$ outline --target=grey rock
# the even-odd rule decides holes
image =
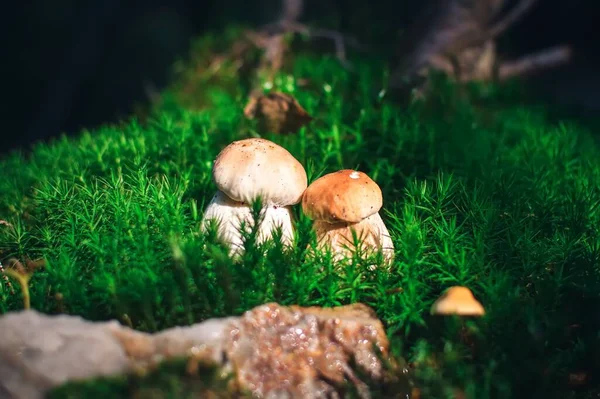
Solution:
[[[268,303],[245,312],[243,316],[212,319],[187,327],[175,327],[153,334],[143,333],[120,325],[117,321],[103,322],[91,322],[75,316],[50,316],[31,310],[6,314],[0,320],[0,398],[29,399],[42,398],[47,391],[67,382],[121,374],[152,365],[173,357],[190,356],[220,366],[224,373],[232,372],[237,381],[236,388],[263,398],[338,397],[338,384],[346,382],[354,385],[365,399],[370,397],[363,381],[359,380],[349,365],[352,360],[370,376],[377,379],[382,377],[382,364],[373,351],[374,346],[385,355],[389,349],[383,326],[371,309],[361,304],[331,308],[285,307],[275,303]]]
[[[79,317],[69,316],[45,316],[31,309],[17,313],[10,313],[0,318],[0,393],[3,397],[26,398],[30,399],[41,398],[43,393],[50,388],[69,381],[124,372],[128,366],[128,360],[125,352],[117,339],[109,331],[117,326],[117,322],[93,323],[86,321]]]
[[[10,313],[0,318],[0,398],[31,399],[42,398],[45,392],[67,382],[113,375],[128,372],[135,366],[143,366],[170,357],[187,355],[193,348],[206,349],[202,354],[216,362],[221,358],[220,341],[223,329],[233,318],[213,319],[188,327],[175,327],[153,335],[136,331],[120,325],[117,321],[103,322],[90,322],[76,316],[59,315],[55,316],[45,315],[32,309],[20,312]]]

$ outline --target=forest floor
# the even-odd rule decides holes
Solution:
[[[575,120],[558,119],[542,106],[523,103],[512,82],[503,87],[471,84],[463,88],[439,78],[429,98],[403,105],[378,95],[388,74],[385,62],[369,57],[352,57],[353,70],[347,70],[332,56],[301,50],[262,89],[291,94],[314,119],[296,133],[283,135],[258,130],[256,121],[244,117],[250,89],[237,60],[225,57],[220,63],[208,55],[224,53],[232,41],[228,35],[202,37],[179,69],[173,85],[161,93],[156,104],[133,119],[68,138],[36,144],[30,152],[13,152],[0,161],[0,236],[1,260],[44,258],[45,265],[34,270],[28,285],[32,308],[47,313],[67,313],[93,320],[116,319],[147,332],[243,312],[262,303],[331,306],[360,302],[372,307],[384,324],[395,355],[406,359],[422,397],[449,397],[459,392],[473,398],[502,397],[593,397],[600,352],[600,150],[592,131]],[[260,136],[284,146],[305,166],[310,181],[338,169],[356,169],[367,173],[382,188],[384,203],[381,213],[396,248],[391,272],[366,267],[382,259],[350,259],[343,274],[335,271],[330,260],[307,258],[306,246],[313,238],[310,221],[295,206],[297,241],[293,249],[270,243],[266,257],[251,239],[242,259],[232,260],[213,236],[199,231],[203,212],[216,190],[210,171],[217,153],[234,140]],[[465,342],[458,319],[431,317],[429,308],[445,289],[456,284],[469,287],[487,311],[484,317],[465,321],[472,342]],[[0,314],[23,309],[23,294],[14,280],[0,280]],[[102,385],[126,396],[131,394],[122,380]],[[164,390],[174,390],[173,376],[181,369],[168,367]],[[147,384],[157,384],[161,378],[148,378]]]

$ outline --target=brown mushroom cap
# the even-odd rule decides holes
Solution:
[[[222,150],[215,159],[212,171],[214,180],[219,190],[235,201],[250,203],[260,195],[263,200],[263,204],[269,206],[289,206],[299,203],[303,193],[307,186],[307,176],[304,168],[294,156],[284,148],[269,140],[258,138],[251,138],[233,142]]]
[[[454,286],[446,290],[442,296],[435,301],[431,308],[431,313],[434,314],[448,315],[453,314],[467,316],[481,316],[485,314],[485,310],[480,302],[475,299],[470,289],[462,286]]]
[[[366,173],[347,169],[327,174],[317,179],[305,190],[302,200],[302,207],[305,214],[311,219],[325,221],[332,223],[341,222],[356,223],[378,212],[383,204],[383,197],[380,187]]]

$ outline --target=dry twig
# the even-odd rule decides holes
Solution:
[[[39,268],[45,266],[45,262],[44,259],[38,259],[34,261],[27,258],[24,266],[21,261],[13,257],[7,260],[6,265],[6,269],[2,269],[3,274],[15,278],[18,282],[22,291],[24,306],[25,310],[30,308],[29,282],[35,271]],[[11,289],[12,291],[12,285],[10,285]]]
[[[520,76],[534,72],[538,70],[563,64],[570,60],[572,53],[571,47],[566,46],[557,47],[541,51],[521,58],[517,60],[504,62],[499,69],[499,79],[504,80],[516,76]]]
[[[491,27],[487,33],[487,37],[486,40],[494,39],[498,37],[506,31],[523,17],[535,4],[539,0],[522,0],[507,15],[498,23]]]
[[[347,60],[346,51],[347,44],[356,48],[361,47],[357,40],[347,36],[337,31],[326,29],[311,28],[304,24],[298,22],[304,8],[304,0],[282,0],[283,6],[283,11],[278,21],[267,25],[258,31],[258,35],[262,36],[261,42],[258,42],[259,46],[265,49],[263,64],[270,66],[273,71],[277,70],[281,67],[284,53],[287,49],[283,40],[283,36],[287,33],[293,33],[300,34],[315,38],[318,37],[330,39],[334,42],[336,56],[341,63],[347,68],[352,68]]]

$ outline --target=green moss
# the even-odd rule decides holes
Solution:
[[[599,255],[600,152],[590,132],[573,121],[552,121],[543,109],[522,106],[514,100],[516,94],[485,86],[473,87],[466,93],[441,79],[430,100],[401,106],[375,96],[385,83],[386,71],[381,62],[355,58],[356,75],[344,69],[331,57],[298,54],[291,69],[278,75],[274,88],[292,93],[316,120],[295,135],[279,136],[254,130],[254,123],[243,119],[246,91],[234,87],[236,76],[227,77],[231,89],[208,83],[200,111],[181,107],[175,92],[164,92],[165,101],[154,110],[146,124],[133,120],[36,146],[30,154],[13,153],[0,162],[0,215],[15,227],[0,226],[1,257],[44,257],[48,264],[30,280],[31,307],[47,313],[64,312],[94,320],[123,319],[138,329],[151,331],[242,312],[268,300],[286,304],[334,306],[359,301],[374,307],[386,327],[395,352],[416,363],[417,384],[427,397],[441,397],[460,387],[470,397],[543,397],[569,394],[568,373],[593,370],[597,366],[600,289]],[[311,181],[322,174],[343,168],[359,168],[380,184],[384,194],[383,216],[397,248],[392,274],[368,271],[365,260],[350,259],[345,274],[335,273],[326,256],[318,261],[307,259],[304,249],[311,239],[310,223],[298,210],[298,245],[289,252],[276,243],[268,245],[265,257],[249,237],[248,251],[241,261],[231,261],[212,235],[199,234],[199,223],[204,207],[216,190],[211,178],[211,161],[231,140],[260,135],[288,148],[306,167]],[[468,285],[488,310],[485,318],[469,322],[476,349],[469,349],[459,336],[457,323],[430,317],[429,306],[449,285]],[[0,279],[0,313],[22,309],[21,293],[12,295]],[[309,79],[309,86],[297,87],[299,79]]]
[[[153,370],[148,370],[119,377],[101,378],[92,381],[72,382],[50,391],[47,396],[50,399],[57,399],[61,398],[78,399],[107,397],[116,398],[150,398],[154,399],[165,398],[197,398],[201,397],[222,398],[231,397],[227,392],[227,385],[230,380],[229,376],[221,376],[216,368],[198,364],[195,368],[189,367],[194,364],[184,359],[175,359],[163,363]]]
[[[112,398],[217,398],[252,398],[252,393],[242,389],[236,384],[233,374],[224,374],[217,368],[192,359],[177,358],[165,361],[150,369],[141,369],[123,376],[99,378],[87,381],[74,381],[53,389],[47,394],[48,399],[57,399],[62,398],[77,399],[98,398],[108,395]],[[373,398],[406,397],[411,388],[410,382],[405,374],[394,369],[392,365],[385,364],[384,368],[389,375],[384,381],[374,381],[369,376],[358,373],[357,377],[367,385]],[[344,384],[337,384],[333,381],[327,381],[331,384],[336,385],[336,389],[348,398],[360,398],[357,388],[348,383]]]

